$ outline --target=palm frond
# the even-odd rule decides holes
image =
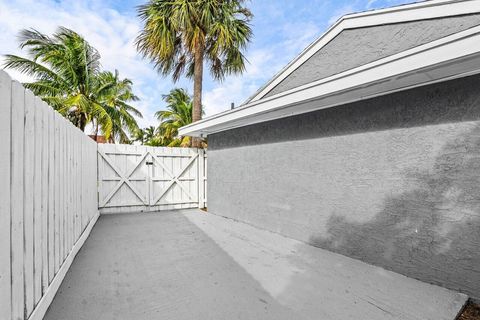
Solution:
[[[5,67],[15,69],[34,78],[34,82],[24,84],[27,88],[31,90],[67,118],[75,125],[84,130],[87,123],[94,122],[105,135],[107,139],[111,136],[119,141],[130,142],[129,135],[139,128],[134,117],[142,117],[140,111],[129,104],[139,99],[132,91],[133,82],[129,79],[121,79],[117,70],[113,73],[101,70],[100,53],[80,35],[74,31],[60,26],[52,36],[48,36],[34,29],[22,30],[19,35],[20,47],[27,52],[28,58],[11,55],[5,56]]]
[[[252,37],[252,32],[250,24],[253,15],[244,5],[245,1],[241,0],[222,1],[214,0],[205,0],[197,1],[185,0],[165,1],[151,0],[146,4],[138,7],[138,15],[143,23],[143,27],[136,40],[137,49],[143,57],[151,61],[157,70],[164,75],[172,74],[173,80],[178,80],[182,74],[188,77],[193,76],[194,65],[193,58],[196,43],[203,44],[205,51],[205,58],[210,65],[210,72],[215,79],[223,79],[226,75],[245,71],[245,57],[242,52]]]

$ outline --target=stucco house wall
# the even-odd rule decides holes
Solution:
[[[209,212],[243,221],[290,237],[425,281],[464,292],[480,300],[480,76],[477,75],[310,113],[230,130],[209,135],[208,170]]]

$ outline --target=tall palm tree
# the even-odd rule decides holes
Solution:
[[[34,78],[35,82],[23,83],[25,87],[31,90],[83,131],[88,123],[93,122],[96,135],[100,128],[106,138],[113,142],[117,140],[124,143],[129,142],[128,134],[133,132],[138,126],[133,115],[141,118],[141,113],[128,103],[138,100],[132,91],[132,82],[128,79],[120,79],[118,71],[113,72],[101,71],[100,64],[100,53],[81,36],[72,30],[60,26],[57,31],[50,37],[34,29],[20,31],[20,48],[27,49],[28,59],[14,55],[6,55],[5,67],[15,69]]]
[[[114,73],[107,71],[102,72],[98,77],[99,84],[98,92],[96,92],[97,98],[112,120],[112,131],[110,137],[110,142],[131,143],[130,137],[139,129],[137,122],[134,116],[142,118],[141,112],[128,103],[140,100],[133,94],[132,87],[132,81],[129,79],[120,79],[118,69]],[[96,118],[94,120],[96,127],[96,135],[98,132],[98,122]]]
[[[45,35],[34,29],[22,30],[19,35],[20,47],[27,50],[29,58],[25,58],[14,55],[6,55],[5,68],[12,68],[35,78],[35,82],[23,84],[62,114],[68,118],[78,127],[84,131],[86,124],[94,117],[98,119],[108,136],[112,128],[112,122],[107,112],[92,96],[98,84],[96,77],[100,71],[100,54],[82,37],[75,32],[61,26],[52,37]]]
[[[245,0],[176,0],[172,1],[156,0],[151,0],[146,4],[138,7],[138,13],[144,24],[143,28],[136,40],[137,48],[142,55],[152,61],[158,71],[165,75],[172,74],[174,81],[178,80],[182,74],[194,79],[193,113],[192,118],[194,122],[200,120],[202,116],[202,100],[203,65],[205,61],[209,64],[211,74],[214,79],[223,80],[226,75],[245,71],[245,58],[242,52],[250,40],[252,33],[249,23],[252,17],[251,12],[243,5]],[[199,139],[194,139],[193,144],[197,148],[201,143]]]
[[[134,142],[140,142],[141,145],[144,145],[145,141],[146,143],[145,137],[145,133],[144,129],[138,128],[133,134],[132,138]]]
[[[150,126],[144,129],[143,128],[144,138],[144,143],[145,145],[154,146],[159,146],[158,140],[156,132],[156,128],[154,126]]]
[[[158,130],[160,137],[163,137],[163,142],[168,146],[178,146],[187,147],[191,145],[191,141],[190,137],[178,137],[178,129],[181,127],[192,123],[192,119],[193,103],[191,98],[185,89],[176,89],[172,89],[167,95],[163,95],[163,99],[167,103],[166,110],[162,110],[155,113],[155,115],[160,122]]]

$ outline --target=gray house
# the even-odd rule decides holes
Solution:
[[[480,300],[480,0],[462,1],[439,0],[344,16],[239,108],[210,117],[181,129],[181,135],[208,137],[209,209],[211,213],[235,219],[428,282],[464,292]]]

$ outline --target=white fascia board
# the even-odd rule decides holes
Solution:
[[[252,102],[239,108],[215,115],[181,128],[178,134],[192,136],[206,136],[211,133],[222,131],[233,128],[327,108],[428,84],[477,73],[480,68],[480,27],[475,27],[429,43],[347,71],[279,94],[259,101]]]
[[[346,15],[342,17],[321,36],[300,53],[300,54],[253,95],[247,102],[253,102],[259,100],[274,88],[289,75],[344,30],[380,25],[429,19],[454,16],[467,14],[480,13],[480,0],[434,0],[389,8]]]

